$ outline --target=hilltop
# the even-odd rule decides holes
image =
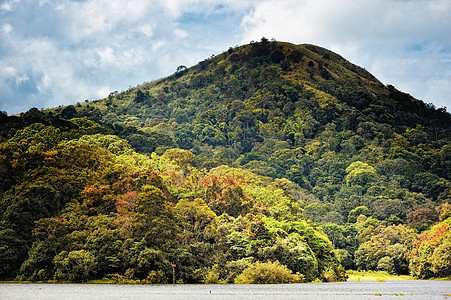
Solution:
[[[316,160],[326,153],[334,153],[347,162],[359,160],[373,164],[381,160],[400,158],[424,162],[416,146],[427,145],[440,152],[448,144],[451,130],[451,118],[444,108],[438,109],[397,90],[392,86],[385,86],[367,71],[349,62],[339,55],[321,47],[312,45],[298,45],[265,41],[230,49],[226,52],[201,62],[190,69],[180,66],[175,74],[157,81],[144,84],[121,93],[112,92],[109,97],[101,100],[53,110],[53,115],[64,118],[84,117],[102,124],[110,124],[115,133],[124,138],[139,152],[163,154],[166,149],[176,147],[188,150],[197,155],[193,164],[198,168],[210,168],[224,164],[244,168],[265,176],[289,179],[310,190],[316,185],[316,179],[310,178]],[[436,157],[434,165],[422,165],[418,172],[430,172],[449,181],[449,173],[437,163],[444,159]],[[290,162],[279,163],[277,154],[289,152]],[[344,174],[337,178],[337,182],[343,182]],[[299,162],[302,155],[304,162]]]
[[[284,282],[344,280],[343,268],[379,270],[425,278],[451,276],[449,259],[451,202],[451,117],[449,113],[418,100],[392,86],[383,84],[367,71],[333,52],[315,45],[298,45],[264,40],[234,48],[191,67],[181,66],[170,76],[121,92],[113,91],[108,98],[40,111],[35,108],[19,116],[0,115],[0,190],[1,194],[0,253],[1,278],[83,281],[94,278],[108,278],[121,282],[170,282],[173,262],[178,266],[177,279],[184,282],[258,282],[255,273],[275,273]]]

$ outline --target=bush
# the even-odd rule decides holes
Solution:
[[[249,265],[248,265],[246,269],[239,275],[235,279],[235,283],[240,284],[271,284],[294,283],[298,283],[302,281],[298,274],[293,274],[286,266],[282,265],[277,261],[273,262],[262,263],[258,261]]]
[[[204,277],[204,281],[203,282],[207,284],[216,284],[223,283],[223,281],[219,278],[220,276],[218,268],[218,265],[214,265],[206,274]]]
[[[168,281],[163,271],[161,270],[151,270],[148,274],[146,278],[144,280],[145,283],[152,284],[164,284],[168,283]]]

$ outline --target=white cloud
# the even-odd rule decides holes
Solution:
[[[108,96],[111,91],[111,88],[109,87],[102,87],[96,92],[96,96],[99,98],[104,98]]]
[[[9,23],[2,25],[2,29],[3,33],[8,34],[12,31],[13,27],[12,28],[11,24],[7,24]]]
[[[177,37],[182,38],[186,38],[189,34],[184,30],[176,28],[174,32]]]
[[[16,69],[13,67],[4,65],[0,65],[0,78],[8,78],[15,77],[17,73]]]
[[[104,35],[112,35],[109,37],[114,37],[117,32],[121,32],[125,29],[130,29],[129,25],[134,25],[145,17],[152,7],[152,2],[144,0],[131,0],[127,1],[119,0],[88,0],[86,1],[77,1],[73,2],[69,1],[63,9],[60,8],[61,13],[67,18],[68,34],[76,42],[80,42],[87,39],[91,39],[104,38]]]
[[[294,39],[305,42],[321,40],[325,42],[338,41],[342,43],[355,41],[359,43],[370,42],[392,43],[399,41],[434,38],[443,35],[450,27],[450,21],[443,17],[450,15],[450,6],[440,5],[441,9],[437,11],[436,6],[444,1],[436,0],[427,1],[417,0],[398,1],[394,0],[362,0],[358,1],[346,0],[337,1],[329,0],[266,0],[256,4],[254,9],[242,20],[247,32],[245,38],[263,34],[268,35],[277,35],[278,39]]]
[[[0,9],[6,11],[11,11],[15,9],[16,4],[20,2],[19,0],[9,0],[4,2],[0,5]]]
[[[229,38],[218,35],[212,38],[207,34],[215,24],[211,23],[196,27],[186,27],[183,18],[186,12],[201,12],[231,11],[218,5],[222,1],[191,1],[103,0],[72,1],[68,0],[42,0],[24,3],[8,1],[4,3],[4,12],[2,21],[10,26],[3,25],[0,30],[9,35],[0,35],[0,66],[9,66],[14,69],[14,76],[0,75],[0,86],[3,91],[0,101],[0,109],[13,113],[27,110],[34,106],[39,108],[70,104],[85,99],[95,99],[100,96],[106,96],[113,90],[123,90],[133,85],[169,75],[174,72],[179,64],[192,65],[205,58],[220,49],[228,49],[224,45]],[[21,99],[20,105],[15,105],[19,94]],[[198,33],[192,36],[193,30]],[[16,82],[21,84],[18,88]]]
[[[108,64],[114,62],[116,58],[115,57],[113,49],[110,47],[105,47],[105,48],[97,50],[101,62],[104,63]]]
[[[223,12],[226,11],[233,11],[237,12],[242,13],[249,9],[254,3],[258,3],[258,0],[243,0],[239,1],[233,0],[158,0],[159,6],[164,7],[166,11],[168,11],[170,16],[175,19],[178,18],[184,14],[190,13],[195,14],[210,14],[219,11]]]
[[[140,32],[146,36],[151,38],[154,32],[154,26],[150,24],[145,24],[140,27]]]
[[[362,0],[358,1],[346,0],[337,1],[329,0],[266,0],[255,4],[255,8],[243,18],[242,26],[245,30],[243,42],[258,39],[263,36],[296,43],[313,43],[333,50],[352,62],[366,68],[383,82],[392,84],[406,92],[427,102],[433,101],[438,106],[451,106],[451,99],[448,92],[451,85],[451,74],[449,74],[449,59],[451,52],[451,0]]]
[[[29,80],[30,79],[28,75],[26,74],[21,74],[20,76],[16,76],[16,85],[19,85]]]

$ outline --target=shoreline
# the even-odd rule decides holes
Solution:
[[[432,278],[424,279],[416,278],[410,275],[398,275],[390,274],[385,271],[367,271],[349,270],[345,270],[348,277],[346,281],[350,282],[351,281],[358,282],[365,281],[384,282],[388,280],[403,280],[440,281],[451,281],[451,277],[439,278]],[[0,284],[8,283],[23,284],[92,284],[97,284],[140,285],[144,285],[148,284],[153,285],[167,285],[165,284],[154,284],[143,282],[138,281],[140,280],[133,280],[120,282],[115,280],[107,279],[95,279],[85,282],[81,282],[59,281],[54,280],[44,281],[20,281],[14,280],[4,281],[0,281]],[[236,285],[233,283],[218,283],[218,285]],[[323,282],[313,281],[315,282],[305,282],[308,283],[325,283]],[[176,285],[184,285],[182,282]],[[207,283],[197,283],[202,285]]]

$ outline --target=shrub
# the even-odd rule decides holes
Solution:
[[[270,284],[293,283],[297,283],[301,282],[301,278],[297,274],[293,274],[286,266],[282,265],[277,261],[273,262],[262,263],[258,261],[251,264],[239,275],[235,279],[235,283],[240,284]]]
[[[154,284],[163,284],[168,283],[167,279],[163,271],[161,270],[151,270],[148,274],[146,278],[144,280],[145,283]]]
[[[215,265],[208,271],[204,277],[204,281],[203,282],[207,284],[214,284],[223,283],[220,279],[220,273],[219,275],[218,265]]]

